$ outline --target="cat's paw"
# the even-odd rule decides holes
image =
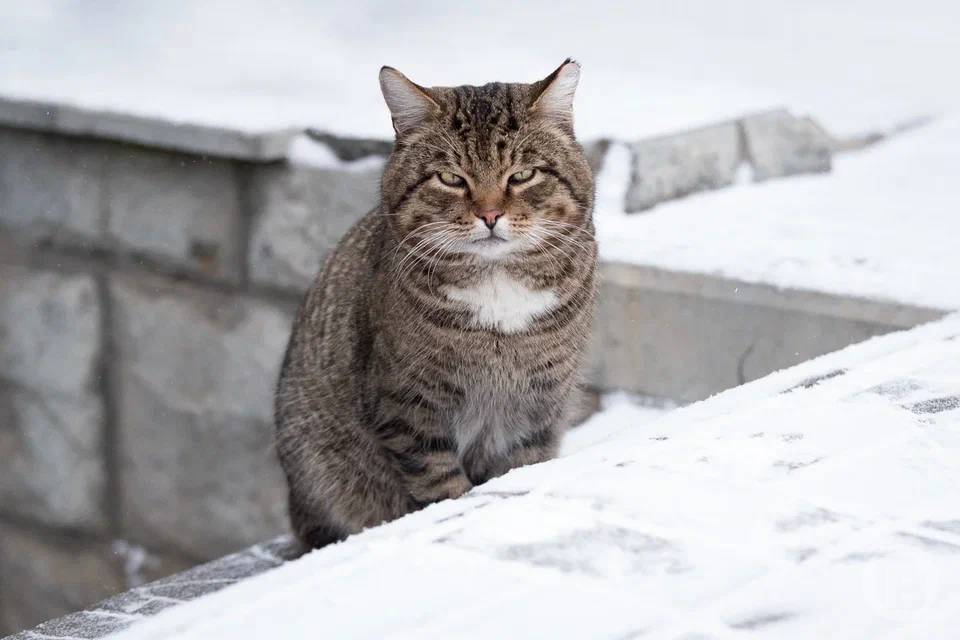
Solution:
[[[455,499],[470,490],[473,486],[464,473],[458,471],[452,472],[421,487],[412,488],[411,494],[418,503],[426,504],[447,499]]]
[[[452,480],[448,487],[446,498],[453,499],[459,497],[474,487],[465,474],[461,473]]]

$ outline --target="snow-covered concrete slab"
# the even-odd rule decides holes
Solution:
[[[737,184],[724,190],[707,192],[658,206],[646,213],[628,214],[623,211],[631,170],[629,150],[613,145],[599,177],[596,217],[601,256],[607,262],[621,262],[668,271],[702,274],[737,281],[943,310],[960,310],[960,253],[957,249],[960,232],[960,181],[956,180],[960,162],[960,116],[952,114],[859,152],[836,155],[832,172],[754,184],[746,174]]]
[[[271,130],[249,131],[240,128],[207,123],[201,124],[180,120],[169,115],[157,116],[143,116],[102,108],[87,108],[61,103],[16,99],[0,96],[0,126],[5,126],[72,135],[88,136],[198,154],[262,162],[280,160],[286,158],[297,131],[291,128]]]
[[[238,552],[145,585],[138,586],[107,599],[87,609],[45,622],[37,627],[10,636],[5,640],[60,640],[100,638],[123,629],[167,609],[221,589],[276,567],[301,553],[299,547],[290,536],[281,536]],[[132,555],[129,569],[134,576],[137,572],[137,557]],[[122,545],[123,541],[115,541],[115,546]]]
[[[446,501],[144,621],[115,636],[119,640],[353,637],[357,638],[508,637],[595,638],[692,638],[765,637],[950,638],[960,619],[960,314],[929,325],[869,341],[769,376],[638,426],[646,417],[642,409],[619,402],[594,418],[607,430],[604,437],[551,462],[516,470],[453,501]]]

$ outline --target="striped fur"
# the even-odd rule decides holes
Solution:
[[[380,77],[388,103],[402,115],[395,148],[383,175],[381,205],[360,221],[332,252],[302,304],[288,348],[276,396],[277,447],[290,487],[290,513],[295,532],[305,545],[319,546],[442,499],[454,497],[512,468],[549,459],[577,409],[580,368],[592,318],[595,289],[596,251],[592,219],[593,179],[572,128],[572,114],[558,112],[569,100],[579,69],[568,62],[544,80],[530,85],[493,83],[480,87],[422,88],[387,68]],[[476,215],[494,209],[503,213],[491,231]],[[439,178],[443,171],[462,178],[462,185],[452,187]],[[511,179],[529,168],[536,170],[525,182]]]

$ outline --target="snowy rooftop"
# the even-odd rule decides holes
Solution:
[[[917,638],[949,637],[960,621],[960,314],[942,321],[847,348],[659,417],[628,402],[615,402],[578,431],[561,459],[513,471],[452,502],[448,500],[131,626],[116,637],[125,640],[315,638],[318,634],[350,638],[514,637],[629,638],[822,637]]]
[[[948,310],[960,309],[960,253],[957,249],[960,229],[960,118],[957,112],[863,150],[835,156],[831,173],[753,183],[746,174],[735,186],[662,204],[642,213],[626,214],[622,209],[630,175],[629,151],[625,145],[613,145],[599,178],[596,219],[602,258],[669,270],[710,274],[735,280]]]

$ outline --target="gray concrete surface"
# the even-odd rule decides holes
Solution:
[[[275,383],[292,320],[290,313],[261,303],[154,280],[114,278],[111,284],[112,307],[115,311],[115,334],[117,421],[119,433],[119,475],[122,530],[135,539],[175,548],[197,558],[215,557],[286,530],[286,487],[273,450],[272,402]]]
[[[754,182],[807,173],[830,172],[832,155],[839,143],[810,118],[797,117],[783,108],[744,116],[735,120],[634,142],[630,146],[632,157],[632,173],[624,207],[630,213],[644,211],[660,203],[702,191],[722,188],[733,184],[741,167],[750,167]]]
[[[241,227],[244,223],[237,166],[227,161],[161,151],[117,146],[106,155],[104,179],[104,213],[106,217],[106,237],[110,243],[126,251],[209,277],[237,282],[241,279],[244,248]]]
[[[732,184],[743,158],[740,129],[738,122],[729,122],[699,129],[639,141],[631,145],[633,160],[632,176],[626,199],[626,210],[632,212],[648,209],[663,201],[679,198],[699,191],[721,188]]]
[[[741,120],[747,156],[753,169],[753,180],[758,181],[805,173],[822,173],[831,171],[833,142],[828,134],[810,118],[796,118],[785,110],[776,110],[745,117]]]
[[[286,157],[290,142],[297,132],[292,130],[252,132],[230,128],[184,123],[78,107],[73,105],[38,102],[0,97],[0,126],[62,134],[92,137],[200,155],[255,161],[276,161]]]
[[[101,334],[102,312],[93,279],[84,275],[59,275],[0,265],[0,461],[0,514],[34,518],[49,525],[101,531],[107,527],[103,490],[107,478],[103,455],[103,404],[97,393],[97,377],[102,345]]]
[[[376,205],[379,199],[379,185],[380,169],[352,172],[342,170],[270,167],[255,173],[249,185],[250,201],[255,214],[252,226],[248,258],[250,278],[255,284],[301,292],[311,284],[326,255],[353,224]]]
[[[103,148],[99,142],[75,140],[45,135],[30,131],[0,128],[0,223],[31,241],[53,241],[62,244],[71,243],[89,248],[99,246],[103,227],[101,206],[102,194]]]
[[[945,315],[947,310],[921,308],[892,303],[837,296],[811,291],[783,290],[771,286],[733,281],[702,274],[679,273],[627,264],[610,263],[602,265],[602,283],[593,342],[589,359],[589,381],[599,388],[616,388],[688,402],[703,399],[720,391],[876,335],[916,325]]]

